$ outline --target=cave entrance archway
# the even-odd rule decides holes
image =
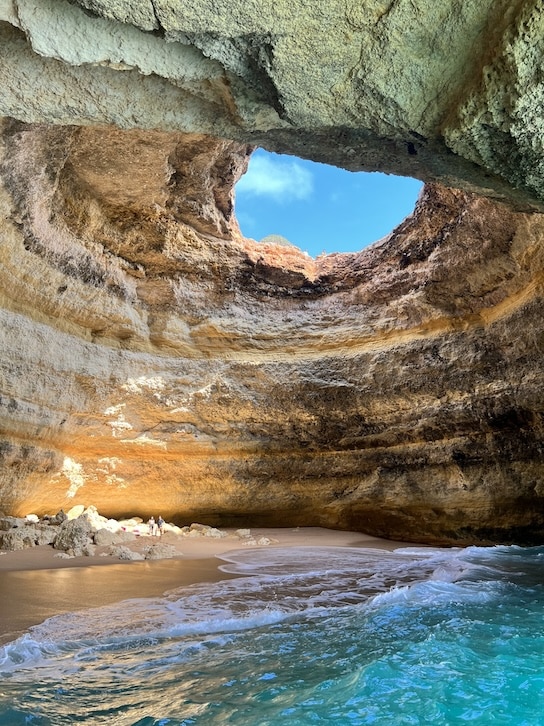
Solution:
[[[387,235],[412,212],[423,184],[419,180],[380,173],[350,172],[343,169],[290,156],[271,153],[259,148],[251,157],[248,170],[236,186],[236,216],[243,235],[260,241],[270,237],[269,241],[287,240],[315,258],[323,253],[356,252]]]

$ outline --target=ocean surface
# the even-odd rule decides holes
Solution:
[[[267,548],[239,551],[223,557],[223,569],[244,577],[172,590],[161,598],[128,600],[121,603],[53,617],[0,649],[0,725],[45,724],[177,725],[302,726],[317,724],[388,726],[442,724],[544,726],[544,547],[527,548],[499,546],[490,548],[438,549],[412,547],[388,552],[357,548]]]

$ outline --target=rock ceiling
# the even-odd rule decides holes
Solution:
[[[0,506],[8,513],[47,512],[82,502],[112,516],[157,511],[181,524],[198,518],[213,524],[323,525],[424,542],[542,542],[544,515],[544,389],[542,301],[544,282],[543,46],[544,14],[537,0],[394,0],[306,2],[122,0],[0,0],[0,210],[0,452]],[[356,170],[378,170],[417,177],[428,183],[412,215],[386,238],[359,253],[310,258],[294,248],[258,244],[242,237],[235,218],[233,190],[255,145]]]

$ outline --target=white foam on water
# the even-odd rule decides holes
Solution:
[[[0,648],[0,676],[28,670],[56,667],[61,671],[74,668],[74,661],[88,661],[115,650],[150,647],[171,638],[212,638],[280,623],[294,617],[333,613],[345,608],[370,604],[375,608],[391,602],[434,602],[438,599],[477,597],[478,590],[455,584],[475,567],[466,557],[486,555],[482,548],[446,549],[409,547],[391,551],[360,548],[308,547],[241,550],[221,556],[223,571],[244,576],[240,578],[185,587],[169,592],[162,598],[129,600],[115,604],[54,617],[35,627],[19,639]]]
[[[484,604],[491,601],[497,595],[492,587],[482,589],[471,584],[464,585],[447,580],[432,580],[405,587],[393,588],[389,591],[375,596],[372,600],[372,609],[395,604],[408,605],[419,609],[425,607],[435,607],[451,603],[458,604],[464,602],[475,604]]]
[[[410,548],[389,552],[351,548],[265,548],[231,553],[222,561],[241,578],[179,588],[161,598],[134,600],[52,618],[0,651],[0,724],[46,723],[53,712],[57,723],[128,726],[165,723],[283,725],[315,723],[440,724],[466,723],[473,710],[485,724],[489,705],[506,713],[526,713],[518,723],[537,724],[542,696],[542,611],[541,560],[532,552],[491,548],[446,549]],[[521,585],[510,577],[520,564]]]
[[[0,673],[4,673],[6,669],[11,669],[22,665],[31,662],[36,664],[48,657],[59,655],[59,650],[58,646],[37,640],[27,633],[22,636],[18,639],[0,648]]]

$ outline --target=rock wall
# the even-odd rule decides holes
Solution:
[[[0,105],[0,307],[0,507],[12,515],[52,513],[75,504],[96,505],[107,517],[156,512],[180,524],[195,520],[217,525],[322,525],[423,542],[542,542],[544,517],[543,289],[544,265],[540,123],[541,16],[537,2],[493,2],[427,3],[420,0],[364,3],[244,3],[199,3],[133,2],[6,0],[0,3],[0,71],[6,82]],[[359,253],[311,258],[296,249],[243,240],[233,214],[233,185],[246,168],[253,143],[356,169],[379,169],[418,176],[429,182],[412,216],[386,238]]]

